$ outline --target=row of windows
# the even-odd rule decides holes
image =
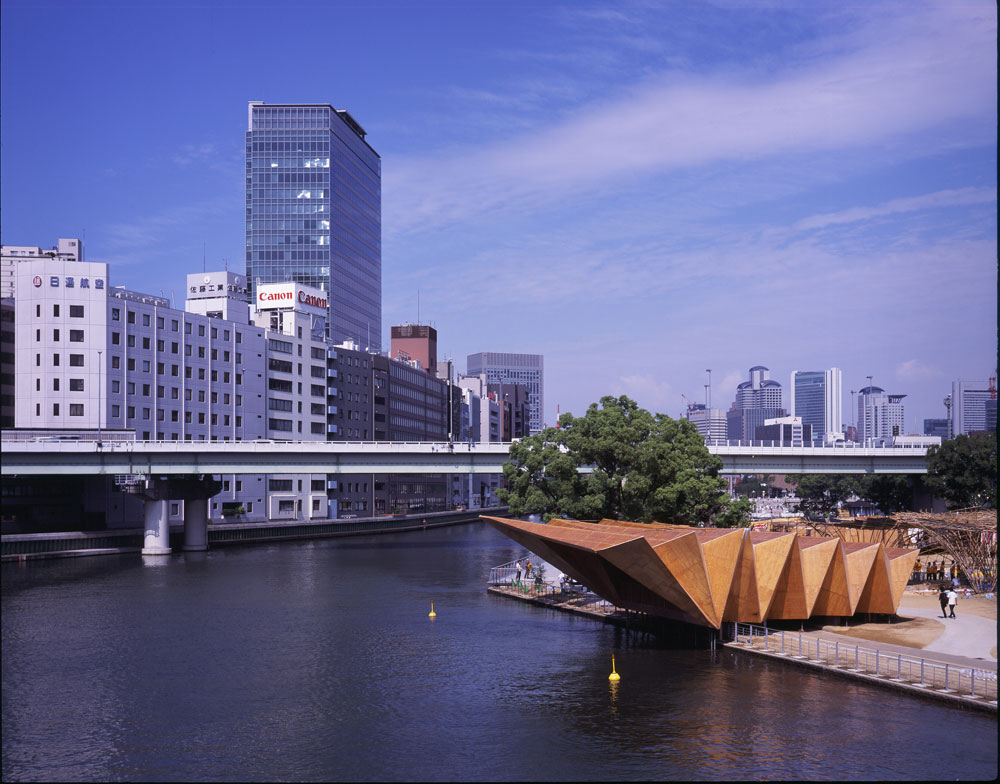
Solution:
[[[85,318],[85,305],[69,305],[69,316],[72,318]],[[52,304],[52,313],[53,317],[60,317],[60,304]],[[36,304],[36,318],[41,318],[41,304]]]
[[[69,342],[76,342],[80,343],[85,342],[85,331],[81,329],[80,330],[72,329],[68,331],[68,336]],[[52,342],[59,342],[61,338],[61,330],[57,328],[52,330]],[[42,342],[41,329],[36,329],[36,342]]]

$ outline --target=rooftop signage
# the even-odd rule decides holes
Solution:
[[[326,293],[320,290],[295,283],[283,283],[262,285],[258,287],[256,305],[258,309],[289,309],[302,310],[307,312],[316,311],[326,312],[328,305],[328,301]]]

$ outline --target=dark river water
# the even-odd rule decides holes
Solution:
[[[151,566],[137,554],[2,565],[2,771],[4,780],[347,780],[399,780],[852,779],[977,779],[997,776],[997,721],[993,718],[730,652],[681,651],[631,644],[614,627],[486,594],[488,568],[521,557],[524,551],[483,523],[421,532],[216,550],[196,555],[176,555]],[[623,680],[615,688],[607,682],[612,652]],[[438,617],[427,618],[432,600]]]

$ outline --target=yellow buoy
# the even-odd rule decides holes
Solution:
[[[615,667],[615,662],[614,655],[612,655],[612,672],[609,676],[609,681],[616,682],[620,681],[620,675],[616,672]]]
[[[428,617],[432,618],[436,618],[436,614],[434,610],[433,601],[431,603],[431,610],[428,616]]]

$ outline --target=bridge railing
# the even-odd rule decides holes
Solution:
[[[916,657],[871,646],[862,646],[839,640],[828,640],[805,634],[771,629],[757,624],[731,623],[728,631],[736,644],[774,654],[883,678],[893,682],[909,684],[944,693],[960,695],[993,702],[997,701],[997,671],[957,665],[922,657]]]

